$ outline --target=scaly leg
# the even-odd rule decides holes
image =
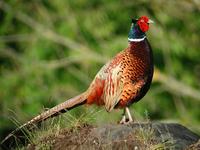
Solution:
[[[123,124],[125,124],[126,120],[126,112],[125,108],[124,108],[121,121],[118,123]]]
[[[121,118],[120,124],[128,124],[132,122],[133,122],[133,120],[128,107],[125,107],[122,115],[122,120]],[[126,113],[128,116],[128,118],[126,118]]]
[[[133,122],[133,120],[128,107],[124,108],[126,109],[126,112],[128,116],[128,123]]]

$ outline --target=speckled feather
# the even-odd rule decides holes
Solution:
[[[101,105],[105,105],[106,111],[111,111],[114,107],[118,108],[119,107],[123,108],[141,99],[145,95],[148,90],[151,83],[152,78],[153,74],[153,62],[151,48],[146,38],[145,40],[138,42],[131,42],[128,47],[117,55],[100,70],[96,76],[89,89],[88,90],[88,96],[87,103],[90,104],[95,103]],[[102,92],[96,92],[100,90]]]

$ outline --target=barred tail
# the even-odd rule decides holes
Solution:
[[[14,135],[15,135],[15,133],[19,131],[23,128],[26,127],[30,127],[30,128],[39,123],[40,123],[45,120],[52,117],[59,115],[61,113],[63,113],[77,106],[81,105],[85,103],[87,98],[85,92],[81,94],[62,103],[48,110],[33,118],[33,119],[22,125],[13,131],[6,137],[4,139],[1,143],[2,144],[7,140]]]

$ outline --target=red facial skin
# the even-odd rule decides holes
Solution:
[[[144,32],[148,31],[149,27],[148,20],[149,22],[149,18],[147,16],[144,16],[140,17],[138,21],[137,22],[137,23],[140,28],[142,32]]]

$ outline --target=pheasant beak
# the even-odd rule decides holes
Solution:
[[[154,23],[155,22],[149,19],[148,22],[148,24]]]

